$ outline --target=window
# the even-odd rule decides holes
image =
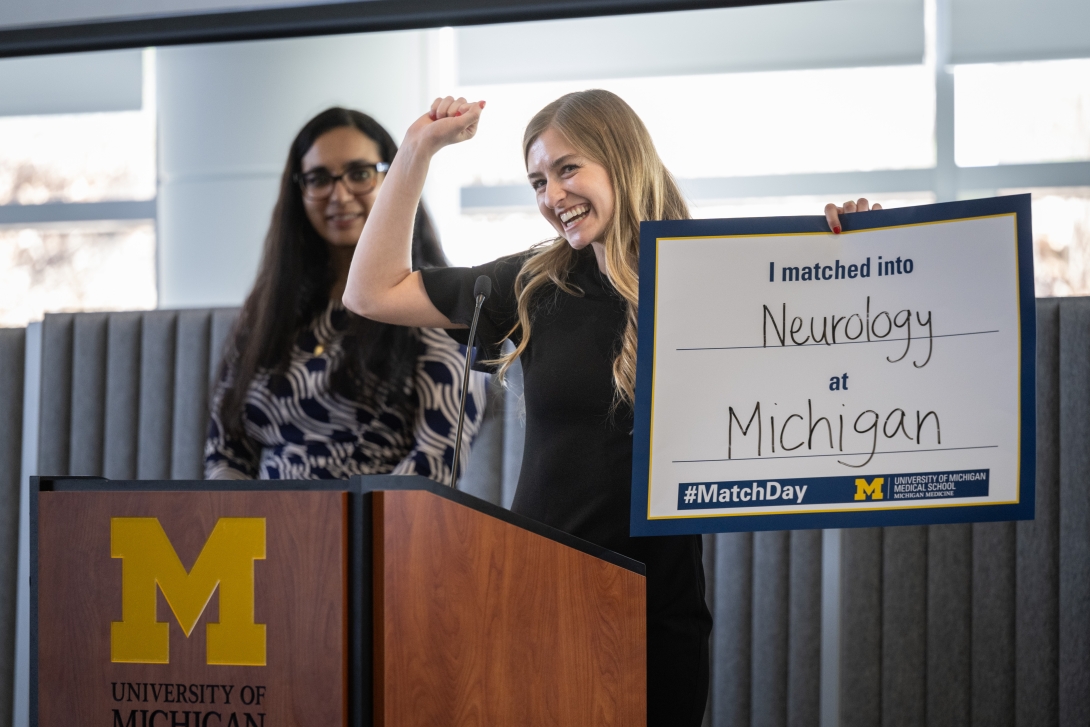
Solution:
[[[156,194],[156,123],[153,70],[148,71],[150,53],[145,54],[143,108],[129,111],[0,117],[0,326],[23,326],[49,312],[88,310],[126,310],[155,308],[156,292],[154,202]]]
[[[922,66],[680,76],[466,87],[457,90],[460,95],[488,100],[488,114],[474,142],[451,150],[465,159],[466,184],[526,183],[521,150],[522,130],[535,112],[564,93],[591,88],[605,88],[623,97],[644,120],[667,166],[678,177],[689,178],[931,167],[934,163],[932,132],[934,102],[930,76]],[[852,144],[830,143],[847,135],[852,137]],[[829,93],[852,86],[851,94]]]
[[[624,97],[644,119],[666,164],[684,187],[720,199],[692,199],[694,217],[718,217],[820,214],[825,203],[862,195],[889,207],[928,203],[943,199],[990,196],[1034,184],[1034,248],[1037,295],[1090,295],[1090,187],[1072,187],[1090,178],[1090,59],[960,65],[948,70],[935,67],[937,30],[931,25],[925,62],[919,65],[669,76],[460,87],[458,94],[490,101],[477,140],[446,151],[440,175],[463,188],[460,211],[441,220],[445,246],[456,264],[473,264],[521,250],[553,233],[534,210],[521,155],[521,134],[532,114],[563,93],[593,87],[607,88]],[[953,96],[942,96],[937,78],[953,73]],[[954,145],[938,149],[935,138],[953,133]]]
[[[964,167],[1010,164],[1090,160],[1090,59],[958,66],[955,71],[955,137],[957,165]]]
[[[46,116],[0,117],[0,204],[28,205],[55,202],[94,202],[110,200],[149,200],[155,197],[155,121],[153,112],[124,112]]]
[[[91,310],[126,310],[155,308],[156,302],[155,275],[155,237],[152,222],[83,224],[78,226],[41,226],[30,228],[0,228],[0,326],[23,326],[33,320],[39,320],[44,312]]]
[[[1036,295],[1041,297],[1081,295],[1090,295],[1090,187],[1022,190],[1006,190],[1002,193],[1033,192],[1032,212],[1034,236],[1035,278]]]

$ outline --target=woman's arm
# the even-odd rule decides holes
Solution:
[[[445,98],[434,101],[430,112],[422,116],[410,127],[385,179],[365,225],[353,257],[343,301],[347,308],[367,318],[393,324],[420,327],[458,327],[433,305],[426,292],[421,275],[411,270],[411,240],[414,219],[432,156],[445,146],[470,139],[475,133],[484,102],[468,103],[463,99]]]

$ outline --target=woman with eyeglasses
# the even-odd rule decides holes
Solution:
[[[346,311],[341,301],[353,252],[398,148],[389,133],[371,117],[357,111],[331,107],[309,121],[292,142],[257,277],[226,344],[213,397],[205,458],[206,479],[342,479],[358,474],[420,474],[444,483],[449,480],[464,360],[460,346],[442,331],[378,323]],[[410,261],[414,270],[448,265],[429,217],[422,204],[415,208]],[[486,375],[473,373],[467,394],[463,448],[476,436],[484,412]]]

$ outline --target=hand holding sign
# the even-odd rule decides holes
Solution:
[[[856,203],[851,200],[846,201],[841,208],[832,203],[827,204],[824,210],[824,213],[830,229],[836,234],[840,234],[842,229],[841,222],[838,215],[850,213],[882,209],[881,205],[876,203],[872,206],[866,198],[860,198]]]

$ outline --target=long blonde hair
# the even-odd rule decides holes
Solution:
[[[626,302],[626,323],[613,364],[614,404],[633,402],[636,372],[638,294],[639,224],[641,220],[690,219],[689,210],[674,179],[662,162],[643,122],[627,103],[618,96],[606,90],[588,90],[565,95],[549,104],[536,114],[526,128],[523,141],[524,160],[528,157],[531,145],[548,129],[553,129],[578,151],[607,170],[615,197],[613,218],[609,221],[604,241],[606,277]],[[518,322],[507,336],[520,332],[520,342],[513,352],[499,359],[501,377],[528,345],[531,333],[532,309],[535,296],[551,283],[568,294],[579,295],[583,293],[567,283],[567,276],[572,267],[574,251],[562,236],[538,246],[524,264],[516,279]]]

